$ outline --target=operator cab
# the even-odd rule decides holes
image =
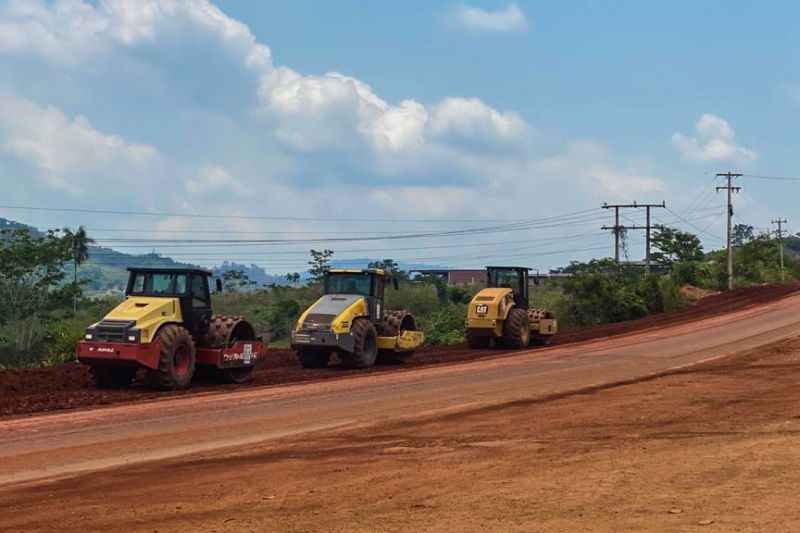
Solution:
[[[323,287],[324,294],[340,294],[359,295],[369,297],[382,297],[385,272],[379,269],[355,270],[336,269],[334,270],[329,270],[325,273]]]
[[[212,272],[206,270],[193,268],[143,268],[134,267],[128,268],[129,276],[125,297],[177,298],[179,301],[184,324],[196,340],[202,338],[208,330],[212,314],[209,282]]]
[[[363,296],[366,300],[370,315],[373,322],[379,322],[382,315],[386,277],[386,271],[382,269],[332,269],[325,272],[323,280],[323,295],[352,295]],[[395,288],[397,288],[397,279],[392,279]]]
[[[522,309],[529,309],[528,290],[529,267],[511,267],[487,266],[487,287],[496,288],[510,288],[512,291],[512,296],[517,306]]]

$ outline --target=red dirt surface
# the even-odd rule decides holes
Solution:
[[[104,470],[32,484],[0,487],[0,531],[55,532],[204,531],[232,532],[283,531],[373,532],[378,531],[451,532],[455,531],[562,532],[800,532],[797,455],[800,435],[800,338],[795,337],[721,359],[617,385],[608,385],[433,417],[316,434]]]
[[[149,389],[139,379],[131,388],[122,390],[100,390],[93,385],[86,367],[77,362],[36,369],[12,369],[0,371],[0,417],[125,402],[132,402],[172,395],[181,395],[218,390],[223,387],[233,390],[245,387],[254,387],[294,382],[334,379],[355,374],[407,369],[436,364],[445,364],[501,355],[509,351],[499,349],[470,350],[463,344],[447,346],[434,346],[421,349],[412,359],[402,366],[379,366],[366,370],[346,370],[336,366],[325,369],[304,369],[300,367],[292,351],[288,349],[270,349],[267,358],[258,365],[250,382],[242,385],[226,385],[197,383],[187,390],[164,393]],[[693,306],[658,315],[621,323],[571,328],[560,332],[553,340],[553,345],[563,345],[653,328],[689,322],[780,299],[800,290],[800,282],[782,285],[767,285],[743,288],[705,298]]]

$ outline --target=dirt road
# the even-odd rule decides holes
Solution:
[[[168,396],[182,396],[200,393],[238,390],[269,385],[328,380],[367,373],[392,372],[480,359],[499,355],[503,350],[470,350],[464,345],[428,346],[418,350],[415,356],[400,368],[380,365],[367,370],[349,370],[338,367],[323,369],[302,369],[291,350],[270,348],[267,358],[258,362],[251,381],[242,385],[193,383],[189,389],[171,392],[155,391],[148,387],[140,380],[129,389],[116,390],[98,389],[91,381],[87,368],[77,363],[65,364],[44,368],[0,370],[0,417],[49,411],[74,409],[92,406],[136,402]],[[744,287],[705,298],[695,305],[643,318],[619,323],[569,328],[561,331],[554,339],[553,345],[564,345],[671,325],[682,324],[763,304],[800,292],[800,283],[791,283]]]
[[[797,519],[795,498],[781,500],[781,490],[796,484],[797,386],[797,345],[773,348],[776,367],[752,380],[723,372],[713,375],[731,389],[717,392],[712,380],[687,380],[691,373],[640,383],[643,376],[758,347],[796,335],[800,328],[800,297],[794,296],[778,302],[719,317],[618,338],[408,372],[385,373],[325,382],[170,398],[153,402],[0,421],[0,525],[12,529],[199,530],[295,530],[500,529],[537,530],[612,529],[621,523],[637,529],[664,530],[720,524],[743,509],[761,508],[769,520]],[[713,496],[739,479],[738,468],[747,468],[753,480],[721,518]],[[795,395],[792,416],[778,408],[761,413],[757,408],[775,392]],[[780,450],[765,463],[756,453],[764,444]],[[716,416],[748,405],[753,408],[722,421]],[[56,478],[83,470],[108,470],[61,480]],[[738,362],[744,368],[760,357],[758,350]],[[780,515],[765,496],[779,499],[786,510]],[[632,384],[607,390],[604,384],[629,380]],[[583,387],[583,395],[565,394]]]

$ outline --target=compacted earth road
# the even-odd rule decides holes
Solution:
[[[465,530],[572,531],[580,530],[723,531],[800,530],[800,509],[795,493],[800,480],[797,464],[800,421],[800,294],[713,315],[658,325],[640,331],[543,349],[493,355],[475,361],[342,377],[337,379],[200,393],[32,415],[12,415],[0,420],[0,530],[209,531],[326,531]]]

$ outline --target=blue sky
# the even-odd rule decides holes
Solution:
[[[674,213],[660,215],[664,222],[701,233],[708,247],[719,245],[723,233],[722,198],[713,194],[713,174],[728,169],[754,175],[796,176],[800,110],[800,40],[795,27],[800,8],[795,2],[525,2],[396,2],[107,0],[103,2],[7,0],[0,2],[0,179],[5,195],[2,204],[168,213],[294,216],[293,222],[26,211],[0,208],[0,215],[44,226],[86,223],[108,244],[133,245],[109,239],[155,237],[140,247],[211,263],[228,257],[210,245],[186,252],[154,239],[189,236],[193,230],[226,230],[231,236],[281,231],[323,237],[369,231],[393,233],[481,226],[484,219],[540,219],[597,207],[605,201],[665,201]],[[605,220],[586,219],[584,226],[547,227],[547,236],[565,236],[565,243],[538,244],[543,227],[510,234],[403,240],[410,250],[394,253],[391,241],[347,246],[351,249],[382,249],[374,254],[468,266],[482,266],[485,255],[518,260],[543,268],[604,253],[611,239],[598,228]],[[747,179],[737,202],[737,218],[762,228],[778,216],[797,218],[796,183]],[[298,253],[272,260],[275,245],[228,247],[232,259],[252,258],[273,272],[302,267],[304,244],[279,246]],[[420,248],[471,243],[490,254],[431,253]],[[519,253],[500,243],[516,237],[537,246]],[[639,235],[632,236],[631,257],[640,257]],[[347,217],[371,219],[369,224],[326,220]]]

